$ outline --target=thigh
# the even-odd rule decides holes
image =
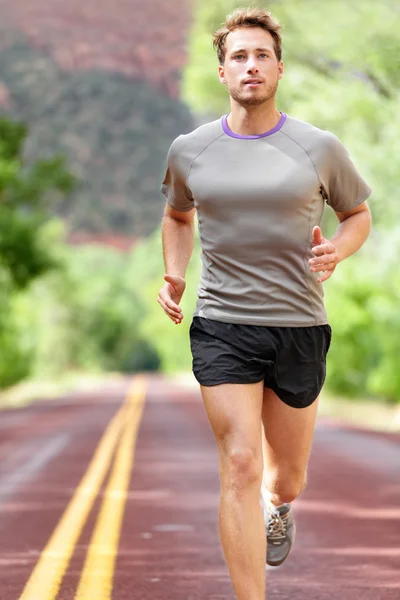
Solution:
[[[262,458],[261,434],[260,423],[263,401],[263,381],[257,383],[247,384],[224,384],[213,386],[200,386],[204,404],[220,453],[226,454],[234,451],[251,450],[257,458]]]
[[[265,388],[264,393],[262,411],[262,419],[265,435],[264,468],[271,473],[282,472],[289,472],[301,474],[305,472],[310,454],[318,406],[318,399],[305,408],[294,408],[283,402],[270,388]]]

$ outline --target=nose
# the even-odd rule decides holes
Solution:
[[[257,73],[258,71],[257,61],[256,61],[255,57],[249,56],[247,63],[247,72],[250,73]]]

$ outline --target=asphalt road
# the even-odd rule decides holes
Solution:
[[[1,411],[0,415],[0,600],[235,600],[218,540],[217,519],[219,485],[217,453],[198,391],[186,389],[159,377],[145,378],[121,380],[88,393],[38,403],[26,409]],[[310,463],[308,488],[294,505],[298,529],[295,547],[285,565],[267,570],[268,600],[400,600],[400,436],[381,434],[349,428],[320,419],[317,429]]]

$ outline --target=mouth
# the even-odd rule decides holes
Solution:
[[[244,85],[247,87],[257,87],[261,85],[263,83],[262,80],[258,79],[254,78],[256,79],[248,79],[244,81]]]

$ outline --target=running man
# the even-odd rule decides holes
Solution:
[[[158,302],[172,321],[179,325],[183,318],[180,302],[185,289],[185,275],[194,244],[194,216],[197,211],[202,257],[202,267],[197,304],[190,330],[194,374],[200,385],[203,400],[219,451],[221,488],[219,522],[221,544],[238,600],[265,600],[265,563],[278,566],[286,559],[294,541],[295,525],[291,504],[304,488],[317,410],[318,397],[324,381],[331,335],[323,300],[323,283],[333,274],[337,264],[358,250],[369,236],[371,216],[366,201],[372,191],[356,170],[342,142],[334,135],[276,110],[275,94],[284,72],[279,24],[268,11],[254,8],[235,10],[213,37],[219,61],[219,79],[230,95],[230,113],[174,140],[170,149],[162,191],[167,199],[162,227],[163,249],[166,271],[165,282],[158,295]],[[335,212],[340,223],[332,239],[324,238],[319,225],[326,202]]]

